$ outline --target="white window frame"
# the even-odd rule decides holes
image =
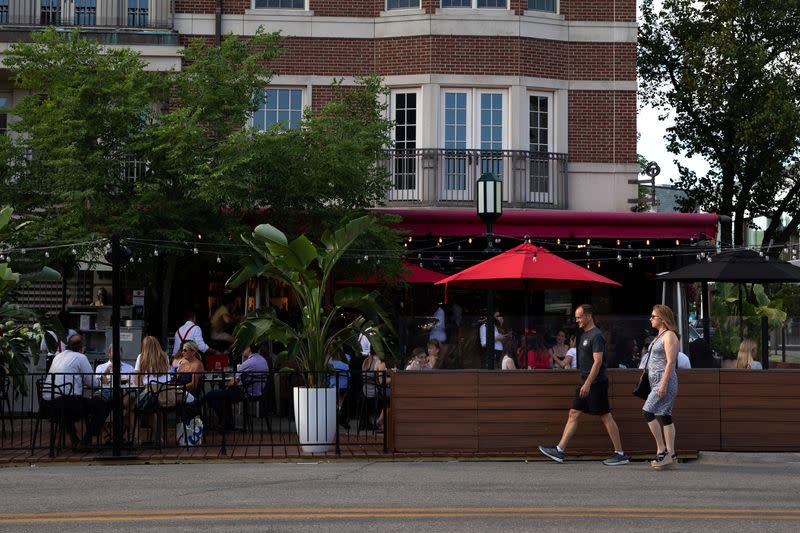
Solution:
[[[509,92],[508,88],[477,88],[455,87],[442,87],[440,91],[439,112],[440,120],[439,126],[440,146],[444,149],[446,140],[445,119],[445,104],[447,94],[460,93],[466,93],[466,112],[467,116],[466,135],[466,150],[481,150],[481,116],[480,99],[483,94],[502,94],[502,131],[501,150],[508,150],[511,145],[510,140],[510,125]],[[442,178],[439,193],[444,200],[473,200],[474,191],[471,185],[480,175],[480,165],[470,165],[467,171],[466,189],[448,189],[445,177],[446,158],[443,157],[440,165],[439,173]],[[503,168],[503,179],[509,184],[511,168]],[[509,200],[509,186],[504,186],[504,200]]]
[[[295,8],[279,7],[275,8],[271,7],[256,7],[256,0],[251,0],[250,8],[254,10],[265,11],[265,10],[272,11],[281,11],[294,12],[309,11],[309,4],[310,0],[304,0],[304,8]]]
[[[300,105],[301,118],[306,109],[309,105],[307,98],[306,86],[273,85],[268,85],[259,89],[259,91],[274,90],[299,90],[301,94],[301,107]],[[252,129],[255,129],[254,115],[250,115],[248,122],[248,126]],[[256,130],[257,132],[262,133],[268,132],[270,128],[263,130]],[[293,128],[284,128],[288,130]]]
[[[396,94],[416,94],[416,137],[415,141],[417,150],[422,146],[422,140],[421,135],[423,130],[421,122],[422,116],[422,90],[418,87],[410,87],[406,88],[394,88],[390,90],[387,109],[390,120],[394,121],[396,112]],[[389,168],[392,179],[392,186],[389,191],[389,200],[420,200],[422,191],[422,180],[423,176],[419,161],[417,161],[415,171],[415,187],[412,189],[394,189],[394,168]],[[391,140],[396,143],[396,127],[391,128]]]
[[[555,14],[559,14],[560,10],[560,0],[554,0],[554,10],[552,11],[545,10],[541,10],[530,8],[528,4],[530,3],[526,0],[526,6],[525,8],[526,14],[535,14],[544,13]]]
[[[7,106],[3,105],[0,105],[0,110],[6,107],[11,108],[13,105],[12,92],[0,91],[0,99],[5,99],[7,103]],[[0,111],[0,116],[4,117],[5,123],[3,130],[0,130],[0,135],[7,135],[8,131],[10,112],[8,111]]]
[[[388,12],[390,11],[393,12],[405,10],[417,10],[421,9],[421,0],[416,0],[417,4],[416,6],[405,7],[389,8],[389,0],[385,0],[384,5],[384,10]]]
[[[555,93],[533,90],[529,90],[526,94],[525,102],[526,106],[525,119],[525,131],[529,139],[531,125],[530,122],[530,97],[547,97],[547,129],[548,133],[547,152],[555,152]],[[548,166],[548,174],[549,180],[547,193],[530,191],[530,184],[526,182],[524,192],[528,196],[528,201],[549,203],[552,197],[552,191],[554,190],[555,170],[556,160],[550,160]],[[528,143],[527,150],[531,150],[530,143]],[[530,174],[525,178],[530,180]]]
[[[439,3],[439,8],[444,9],[487,9],[500,10],[502,9],[509,10],[510,8],[509,4],[510,0],[505,0],[505,7],[479,7],[478,4],[479,0],[471,0],[471,6],[467,7],[459,7],[443,6],[443,2],[440,0]]]

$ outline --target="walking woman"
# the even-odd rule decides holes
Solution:
[[[643,415],[656,442],[657,448],[656,459],[650,462],[655,469],[661,469],[673,463],[676,458],[675,439],[675,427],[672,418],[672,408],[677,395],[678,385],[676,366],[679,343],[675,318],[671,309],[664,305],[655,305],[650,316],[651,326],[658,331],[658,337],[651,343],[647,356],[646,367],[648,372],[651,391],[643,407]]]

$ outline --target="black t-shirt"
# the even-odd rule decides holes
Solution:
[[[595,327],[590,330],[583,333],[577,347],[578,364],[581,372],[581,378],[585,380],[588,376],[594,363],[594,358],[593,354],[598,352],[603,354],[602,364],[594,382],[602,382],[606,380],[605,341],[599,329]]]

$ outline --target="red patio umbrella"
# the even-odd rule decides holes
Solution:
[[[422,267],[416,264],[403,261],[403,267],[405,271],[401,276],[406,282],[413,284],[432,284],[437,282],[446,277],[444,274]],[[377,277],[373,275],[366,279],[358,278],[336,281],[340,285],[378,285]]]
[[[505,252],[436,282],[437,285],[444,284],[446,289],[449,285],[466,288],[506,290],[530,290],[585,288],[608,286],[621,286],[619,283],[557,256],[546,249],[530,244],[522,244]]]

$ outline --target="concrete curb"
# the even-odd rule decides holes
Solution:
[[[700,451],[698,454],[697,464],[775,464],[800,463],[800,453],[792,452],[724,452]]]

